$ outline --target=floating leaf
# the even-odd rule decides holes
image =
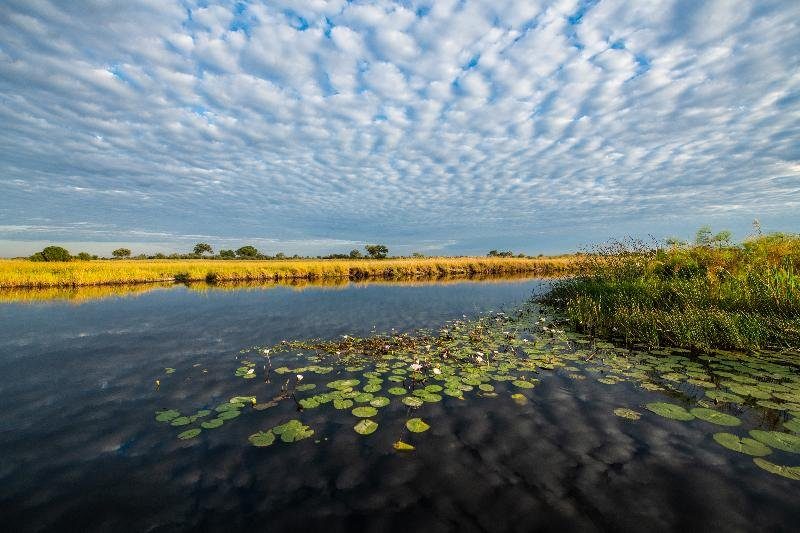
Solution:
[[[532,382],[524,380],[515,380],[510,383],[519,388],[528,389],[532,388],[535,386]]]
[[[219,419],[225,420],[229,420],[237,417],[241,415],[241,411],[235,410],[229,410],[221,412],[217,415]]]
[[[754,458],[754,463],[761,468],[771,473],[794,480],[800,480],[800,467],[796,466],[784,466],[775,464],[761,458]]]
[[[346,399],[334,399],[333,404],[336,409],[348,409],[352,407],[354,403],[352,400]]]
[[[518,405],[523,405],[527,404],[528,400],[526,396],[521,393],[515,393],[511,395],[511,397]]]
[[[298,401],[298,402],[302,407],[306,409],[310,409],[315,408],[319,406],[319,402],[314,398],[305,398]]]
[[[384,407],[390,403],[390,399],[386,397],[378,396],[379,397],[375,397],[370,401],[370,405],[374,407],[379,408]]]
[[[180,413],[175,410],[165,410],[157,412],[155,417],[156,421],[161,422],[168,422],[173,420],[179,417]]]
[[[185,440],[193,438],[199,435],[203,431],[199,428],[193,428],[183,432],[177,435],[180,440]]]
[[[443,387],[439,385],[433,384],[424,387],[424,390],[428,392],[433,393],[441,392],[443,389]]]
[[[275,440],[275,434],[270,430],[265,431],[260,431],[256,433],[249,436],[248,439],[254,446],[259,447],[264,447],[269,446],[273,444]]]
[[[346,380],[339,380],[328,383],[327,387],[334,389],[340,390],[349,389],[355,387],[360,384],[360,381],[356,379],[348,379]]]
[[[282,441],[288,443],[295,442],[309,437],[313,435],[314,431],[307,426],[303,425],[300,421],[295,419],[275,427],[271,431],[275,434],[280,436]]]
[[[641,417],[641,413],[628,408],[617,408],[613,410],[614,414],[619,417],[631,420],[639,420]]]
[[[353,415],[362,418],[368,418],[376,415],[378,410],[373,407],[369,406],[362,406],[356,408],[351,411]]]
[[[481,383],[478,387],[481,391],[488,392],[493,392],[494,390],[494,386],[485,383]]]
[[[190,424],[191,422],[190,418],[185,416],[182,416],[175,418],[171,421],[171,425],[174,426],[182,426]]]
[[[164,369],[166,375],[167,374],[171,374],[175,372],[175,368],[168,367]]]
[[[722,413],[713,409],[698,407],[690,410],[689,412],[697,418],[713,424],[725,426],[737,426],[741,424],[741,420],[734,416],[729,414]]]
[[[380,391],[382,387],[381,388],[381,384],[377,383],[369,383],[363,387],[363,391],[369,393],[375,393]]]
[[[354,430],[359,434],[363,435],[367,435],[371,434],[376,431],[378,427],[377,423],[371,420],[367,419],[362,419],[354,426]]]
[[[740,403],[744,403],[744,398],[735,394],[727,392],[716,390],[706,390],[705,395],[715,400],[723,402]]]
[[[352,399],[357,403],[366,403],[372,400],[374,396],[370,393],[361,393],[357,395]]]
[[[297,386],[296,389],[297,391],[302,392],[310,390],[316,388],[316,384],[311,383],[308,383]]]
[[[794,418],[791,420],[783,423],[784,428],[796,433],[800,433],[800,418]]]
[[[420,433],[428,430],[431,427],[420,418],[413,418],[406,421],[406,426],[409,431],[416,433]]]
[[[409,444],[402,441],[397,441],[393,444],[393,448],[398,451],[412,451],[416,450],[414,446]]]
[[[759,441],[749,438],[741,438],[734,434],[723,432],[713,434],[713,439],[719,444],[731,450],[741,453],[753,456],[763,456],[771,453],[771,449]]]
[[[664,402],[646,403],[646,408],[660,416],[671,419],[685,421],[693,420],[696,417],[682,407],[674,404]]]
[[[415,396],[407,396],[402,399],[402,403],[411,407],[419,407],[424,404],[423,400]]]
[[[407,393],[407,389],[400,387],[391,387],[393,388],[389,388],[387,392],[393,395],[403,395]]]
[[[224,421],[224,420],[220,418],[216,418],[201,423],[201,426],[206,429],[212,429],[217,428],[223,425]]]
[[[800,453],[800,436],[776,431],[751,430],[749,433],[755,439],[773,448],[792,453]]]

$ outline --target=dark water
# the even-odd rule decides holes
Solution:
[[[361,285],[342,288],[280,288],[198,292],[179,288],[81,303],[3,304],[0,308],[0,528],[6,531],[62,530],[89,531],[257,530],[264,531],[525,531],[663,530],[798,531],[800,483],[769,474],[754,466],[750,458],[719,448],[699,421],[681,424],[652,415],[633,423],[612,415],[613,408],[653,401],[653,394],[626,382],[610,387],[591,380],[576,381],[560,371],[542,377],[527,405],[517,406],[504,394],[496,398],[446,399],[423,407],[431,428],[408,454],[393,451],[407,408],[395,401],[381,412],[381,428],[368,438],[355,434],[350,411],[310,409],[298,414],[291,401],[265,411],[249,411],[219,429],[187,441],[177,440],[175,428],[154,422],[154,412],[163,408],[204,409],[241,394],[272,395],[279,384],[233,378],[239,350],[255,345],[271,345],[282,340],[438,328],[449,320],[517,306],[532,294],[546,289],[547,281],[525,281],[414,286]],[[256,448],[247,443],[249,434],[295,417],[316,430],[314,437],[289,445]],[[320,385],[347,375],[338,367],[330,376],[305,376]],[[165,366],[177,371],[165,376]]]

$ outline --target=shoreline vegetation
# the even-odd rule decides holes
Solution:
[[[766,348],[779,349],[800,347],[800,235],[784,234],[757,235],[739,244],[730,244],[728,231],[712,237],[709,228],[701,228],[693,244],[672,240],[667,246],[649,246],[638,241],[617,242],[582,257],[576,265],[576,275],[557,282],[543,301],[551,306],[577,331],[631,345],[664,346],[703,351],[714,349],[756,350]]]
[[[577,255],[534,258],[504,257],[429,257],[421,258],[264,260],[252,259],[238,260],[194,259],[129,259],[78,261],[56,261],[0,260],[0,288],[18,288],[79,287],[86,286],[205,281],[210,283],[273,282],[292,280],[406,280],[527,274],[533,276],[553,277],[574,274]]]

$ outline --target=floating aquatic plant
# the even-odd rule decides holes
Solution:
[[[406,422],[406,426],[408,430],[414,433],[419,433],[427,431],[431,427],[420,418],[411,418]]]
[[[632,420],[639,420],[641,417],[641,413],[628,408],[616,408],[612,411],[616,416]]]
[[[686,421],[693,420],[695,417],[683,407],[673,404],[664,402],[655,402],[646,404],[647,409],[663,417],[676,420]]]
[[[771,453],[771,449],[764,444],[756,440],[746,437],[742,438],[731,433],[721,432],[713,435],[713,439],[719,444],[731,450],[741,453],[753,456],[764,456]]]
[[[372,420],[368,419],[362,419],[354,426],[354,430],[358,433],[362,435],[368,435],[373,433],[378,429],[378,424]]]

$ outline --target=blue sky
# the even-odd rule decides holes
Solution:
[[[566,251],[613,237],[690,235],[703,223],[744,237],[757,217],[766,230],[800,231],[800,2],[760,0],[624,2],[614,0],[366,2],[312,0],[307,2],[84,1],[4,0],[0,12],[0,256],[28,254],[51,242],[103,254],[123,244],[138,252],[185,250],[201,239],[219,248],[254,243],[261,251],[312,254],[346,251],[370,242],[386,243],[394,253],[484,253],[492,247],[539,254]]]

